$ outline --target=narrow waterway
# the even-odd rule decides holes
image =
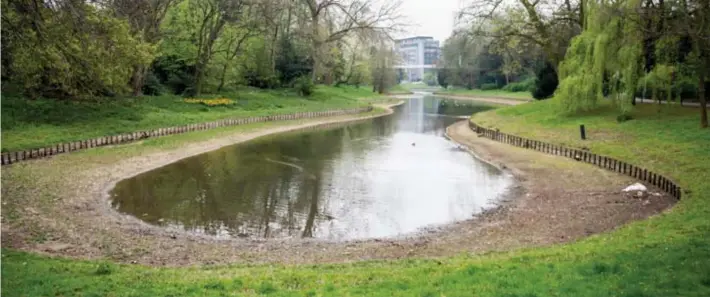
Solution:
[[[120,182],[112,192],[112,204],[118,211],[133,215],[151,224],[181,228],[187,231],[223,237],[310,237],[337,240],[389,237],[415,232],[425,228],[467,219],[492,205],[512,182],[511,177],[476,159],[444,138],[445,128],[459,119],[455,117],[491,108],[475,103],[418,95],[397,108],[393,115],[334,127],[274,135],[192,157]]]

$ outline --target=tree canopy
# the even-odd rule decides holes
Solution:
[[[292,87],[297,79],[305,77],[317,82],[331,84],[369,84],[373,71],[372,47],[381,52],[391,45],[391,33],[400,27],[397,1],[327,0],[140,0],[136,1],[116,0],[95,1],[77,0],[62,1],[46,0],[2,0],[2,81],[4,86],[11,85],[20,90],[29,98],[40,97],[71,99],[169,93],[189,95],[224,91],[246,85],[262,88]]]

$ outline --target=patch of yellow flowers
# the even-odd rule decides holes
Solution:
[[[230,105],[235,103],[235,101],[227,98],[206,99],[192,98],[187,98],[182,101],[187,102],[185,103],[201,104],[209,106],[213,106]]]

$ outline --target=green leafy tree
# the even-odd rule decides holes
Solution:
[[[441,87],[445,89],[447,88],[449,84],[450,74],[450,70],[447,68],[439,68],[437,72],[437,81]]]
[[[306,52],[296,47],[291,36],[283,36],[280,42],[280,50],[276,60],[276,69],[279,75],[279,79],[282,84],[290,84],[295,79],[299,77],[310,75],[312,64]]]
[[[76,98],[126,93],[134,65],[148,65],[153,57],[154,47],[134,37],[127,22],[114,18],[111,14],[80,2],[71,2],[53,9],[24,0],[25,1],[2,1],[2,24],[3,74],[7,80],[21,87],[29,97],[44,96],[58,98]]]

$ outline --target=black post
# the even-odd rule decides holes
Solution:
[[[587,139],[586,138],[585,128],[584,125],[580,125],[580,131],[581,139],[583,140]]]

